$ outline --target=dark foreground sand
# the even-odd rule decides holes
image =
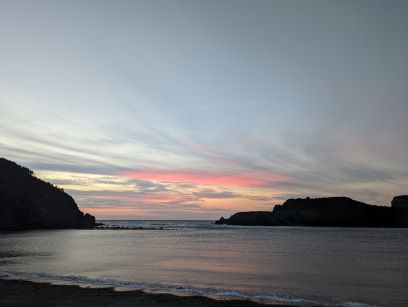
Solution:
[[[231,300],[214,300],[209,298],[197,296],[186,297],[182,297],[166,294],[150,294],[139,291],[116,292],[111,288],[102,288],[96,289],[73,286],[52,285],[43,283],[35,283],[26,281],[0,280],[0,306],[36,306],[47,307],[51,306],[60,307],[82,306],[86,307],[103,306],[116,306],[171,307],[179,306],[194,307],[208,306],[215,307],[236,307],[240,306],[251,307],[264,307],[272,305],[257,304],[249,301]]]

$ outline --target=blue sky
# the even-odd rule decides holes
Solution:
[[[33,169],[39,177],[58,184],[74,196],[79,206],[101,218],[214,218],[241,210],[268,210],[290,197],[343,195],[371,203],[388,205],[393,195],[406,193],[408,181],[408,18],[408,3],[404,1],[3,1],[0,5],[0,155]]]

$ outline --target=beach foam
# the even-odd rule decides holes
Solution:
[[[76,285],[82,287],[93,287],[97,288],[102,287],[112,287],[120,291],[124,291],[141,290],[150,293],[168,293],[183,296],[197,295],[201,296],[205,296],[217,299],[234,299],[249,300],[262,303],[271,304],[278,303],[310,305],[326,305],[326,304],[306,299],[278,296],[273,294],[263,295],[252,295],[242,292],[228,289],[218,288],[201,288],[192,286],[180,285],[170,285],[154,283],[147,283],[128,281],[109,278],[99,278],[95,279],[84,276],[72,275],[59,275],[44,273],[24,272],[8,270],[0,270],[0,278],[14,280],[25,280],[35,282],[45,282],[60,285]],[[360,305],[365,307],[369,305]],[[352,307],[351,305],[346,305]]]
[[[89,278],[85,276],[73,275],[59,275],[44,273],[24,272],[8,270],[0,270],[0,278],[14,280],[25,280],[35,282],[45,282],[58,285],[76,285],[82,287],[101,288],[99,287],[114,288],[118,291],[124,291],[141,290],[150,293],[168,293],[183,296],[188,296],[192,295],[205,296],[217,299],[233,299],[248,300],[266,304],[272,304],[281,303],[297,305],[303,305],[307,306],[312,305],[326,306],[333,305],[333,303],[320,302],[301,298],[279,296],[274,294],[267,294],[255,295],[243,292],[228,289],[218,288],[201,288],[192,286],[180,285],[170,285],[155,283],[149,283],[129,281],[107,278]],[[339,302],[336,306],[347,307],[374,307],[376,306],[358,302]]]

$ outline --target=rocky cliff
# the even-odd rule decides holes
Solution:
[[[39,229],[74,228],[92,228],[95,224],[95,218],[88,214],[83,214],[79,209],[73,198],[62,190],[33,176],[33,172],[26,168],[4,158],[0,158],[0,230]]]
[[[391,207],[386,207],[369,205],[346,197],[341,197],[294,199],[289,199],[282,205],[276,205],[271,213],[266,211],[244,212],[240,212],[233,215],[229,219],[222,218],[215,223],[219,224],[242,225],[286,226],[306,226],[361,227],[408,227],[408,196],[398,196],[393,199]]]

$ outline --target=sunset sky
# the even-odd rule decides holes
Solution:
[[[32,169],[38,177],[62,187],[74,197],[80,208],[100,219],[214,219],[244,210],[269,210],[286,199],[296,197],[347,196],[373,204],[388,205],[394,195],[408,193],[408,1],[326,1],[259,1],[220,0],[72,1],[39,1],[0,0],[0,155]]]

